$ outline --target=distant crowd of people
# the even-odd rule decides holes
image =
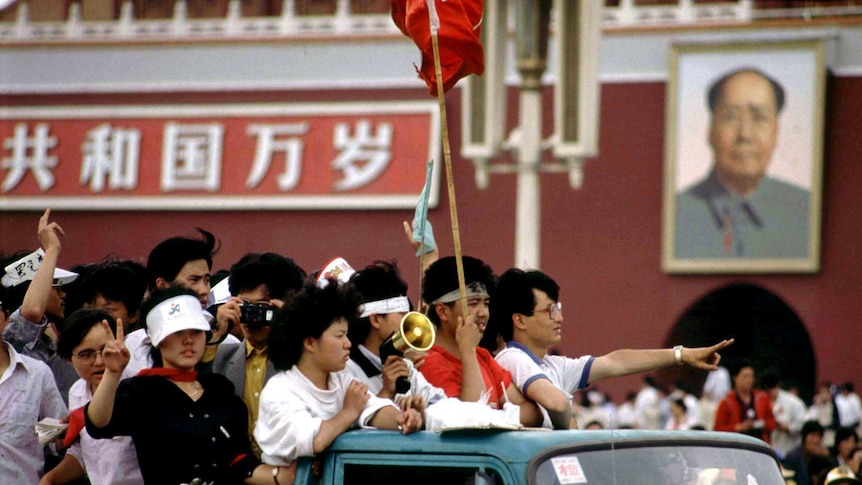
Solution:
[[[621,404],[616,404],[596,388],[576,392],[576,419],[588,429],[625,428],[681,430],[713,430],[744,433],[766,441],[776,452],[786,470],[791,472],[797,485],[822,485],[830,471],[844,465],[859,477],[862,472],[862,448],[859,441],[862,416],[862,402],[851,381],[838,385],[827,382],[820,383],[810,403],[806,404],[799,396],[796,388],[783,388],[777,370],[766,370],[756,380],[753,366],[746,360],[739,360],[726,367],[720,367],[708,374],[700,396],[696,396],[681,383],[664,386],[648,375],[644,376],[641,390],[629,392]]]
[[[689,429],[699,426],[745,432],[788,448],[779,451],[788,461],[805,436],[778,406],[781,401],[755,390],[752,367],[732,371],[734,387],[705,407],[719,383],[699,400],[679,387],[663,394],[646,376],[644,388],[611,413],[601,394],[586,387],[608,378],[688,365],[721,376],[720,351],[734,342],[731,338],[702,348],[620,349],[601,356],[565,357],[551,351],[561,342],[563,315],[558,283],[541,271],[511,268],[498,275],[477,257],[439,257],[436,248],[423,246],[406,222],[403,231],[424,262],[420,301],[411,301],[394,260],[380,260],[356,271],[340,257],[309,273],[287,256],[273,252],[248,252],[226,270],[213,271],[213,256],[219,249],[218,237],[203,229],[164,240],[151,249],[145,261],[111,259],[58,268],[64,231],[47,210],[37,222],[38,251],[24,250],[3,259],[0,322],[0,483],[85,484],[293,483],[297,458],[319,455],[341,434],[356,427],[394,430],[404,434],[430,429],[429,420],[455,421],[479,407],[485,415],[503,416],[514,424],[555,429],[622,427]],[[59,437],[41,442],[34,426],[49,417],[69,426]],[[838,453],[837,462],[852,464],[854,454]],[[434,413],[435,407],[458,412]],[[412,327],[404,334],[408,314]]]

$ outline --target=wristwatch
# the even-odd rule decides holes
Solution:
[[[272,471],[272,475],[275,485],[280,485],[278,478],[277,479],[280,469],[280,467],[276,466]]]
[[[683,365],[682,356],[683,345],[677,345],[673,347],[675,361],[677,366],[681,366]]]

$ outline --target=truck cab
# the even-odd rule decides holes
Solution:
[[[301,459],[297,467],[296,485],[365,484],[437,485],[446,484],[512,485],[518,484],[545,485],[581,484],[602,485],[620,484],[769,485],[785,485],[776,455],[764,442],[741,434],[698,431],[609,430],[593,431],[464,429],[442,432],[423,431],[405,436],[393,431],[357,430],[344,433],[322,454],[314,459]]]

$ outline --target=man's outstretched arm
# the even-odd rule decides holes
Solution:
[[[677,362],[674,349],[646,349],[642,350],[626,349],[620,349],[595,359],[590,372],[589,381],[591,383],[607,378],[646,372],[678,364]],[[682,348],[681,353],[681,363],[704,370],[715,370],[720,360],[719,351],[733,343],[734,339],[726,339],[710,347],[690,348]]]

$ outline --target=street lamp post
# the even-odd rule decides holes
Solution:
[[[541,202],[539,166],[542,158],[542,76],[547,66],[548,33],[551,5],[551,0],[516,1],[514,12],[516,20],[516,66],[521,76],[521,86],[519,98],[519,115],[520,143],[515,149],[518,168],[517,181],[515,227],[515,265],[530,268],[540,268],[540,254]]]
[[[482,77],[471,76],[462,82],[462,156],[474,161],[476,185],[482,190],[488,187],[490,173],[517,173],[515,224],[515,267],[540,269],[541,265],[541,201],[540,172],[568,173],[571,188],[579,188],[583,182],[583,161],[597,155],[599,86],[597,74],[602,2],[595,0],[484,0],[482,42],[485,49],[486,71]],[[515,67],[520,76],[518,126],[506,136],[506,98],[505,77],[510,25],[514,26],[515,52]],[[542,119],[543,75],[550,65],[554,86],[554,132],[549,139],[542,139]],[[513,150],[515,163],[506,163],[501,155],[502,150]],[[509,5],[514,6],[510,23]]]

